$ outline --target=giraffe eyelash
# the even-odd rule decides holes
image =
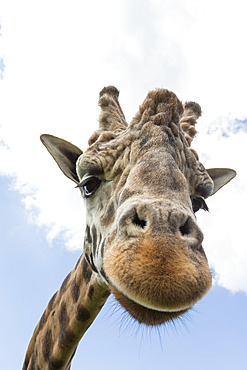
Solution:
[[[191,199],[193,212],[195,213],[201,209],[203,209],[205,211],[209,211],[209,209],[203,197],[194,197]]]
[[[87,198],[91,197],[97,190],[100,186],[102,181],[97,177],[95,176],[89,176],[85,178],[75,187],[82,188],[85,196]]]

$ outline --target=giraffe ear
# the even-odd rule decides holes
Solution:
[[[209,175],[212,179],[214,183],[214,187],[213,191],[211,195],[215,194],[216,192],[230,181],[236,176],[236,171],[231,169],[225,168],[211,168],[213,169],[208,169],[206,170]]]
[[[66,176],[78,184],[79,183],[79,179],[76,172],[76,162],[78,158],[82,153],[80,149],[72,144],[60,138],[47,134],[43,134],[40,138],[42,143],[44,144],[48,151],[52,156],[55,160],[59,167]]]

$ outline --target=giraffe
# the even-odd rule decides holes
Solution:
[[[205,199],[214,194],[236,175],[235,171],[227,168],[206,170],[200,162],[197,154],[190,146],[196,132],[195,126],[201,114],[201,108],[197,103],[189,102],[182,105],[174,93],[165,89],[159,89],[149,92],[138,112],[128,126],[118,100],[119,92],[114,86],[108,86],[100,92],[99,104],[101,108],[99,127],[88,140],[89,148],[83,153],[79,148],[64,140],[47,134],[41,136],[41,140],[64,174],[74,182],[82,194],[87,212],[84,250],[78,262],[48,304],[34,332],[27,351],[23,369],[69,369],[79,341],[100,311],[111,292],[116,299],[132,317],[140,323],[151,326],[159,325],[181,316],[209,291],[212,279],[206,256],[202,247],[203,234],[197,224],[195,213],[201,209],[208,210]]]

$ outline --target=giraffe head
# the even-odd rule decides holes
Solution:
[[[52,155],[65,175],[77,183],[85,202],[87,213],[87,224],[84,247],[87,259],[92,268],[109,287],[115,297],[126,310],[137,320],[148,325],[157,325],[177,317],[188,310],[207,293],[211,286],[211,275],[202,245],[203,235],[197,224],[195,214],[200,209],[207,209],[205,199],[217,191],[235,176],[235,171],[228,169],[216,169],[206,170],[200,162],[195,151],[189,147],[196,132],[195,127],[196,119],[202,114],[199,104],[190,102],[183,105],[171,91],[158,89],[149,93],[129,126],[118,102],[118,90],[112,86],[101,90],[99,103],[101,110],[99,121],[99,129],[89,138],[89,147],[84,153],[72,144],[51,135],[42,135],[41,140]]]

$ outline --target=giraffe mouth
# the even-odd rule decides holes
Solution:
[[[149,326],[154,326],[162,324],[171,321],[184,314],[188,311],[191,307],[179,310],[170,311],[164,311],[158,310],[151,308],[146,307],[136,302],[125,295],[118,290],[114,285],[110,284],[111,291],[116,299],[127,312],[136,320],[141,324],[145,324]]]
[[[212,278],[205,255],[200,251],[192,251],[184,246],[179,237],[169,237],[165,242],[159,238],[144,238],[137,243],[135,242],[126,249],[119,243],[105,252],[104,268],[108,281],[111,290],[117,300],[130,314],[134,318],[139,322],[148,325],[158,325],[174,319],[186,312],[205,295],[211,286]]]

